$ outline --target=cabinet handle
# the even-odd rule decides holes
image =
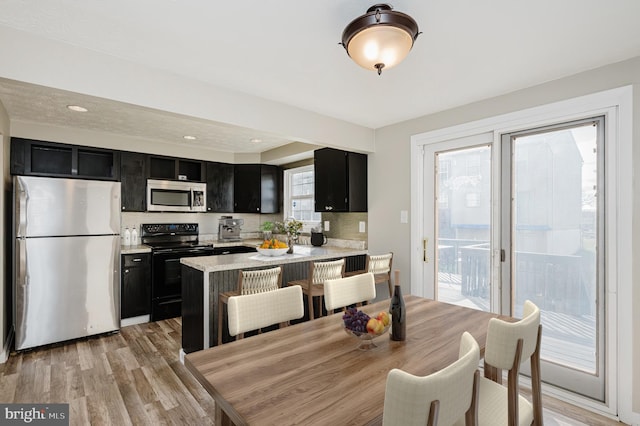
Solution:
[[[122,210],[125,210],[127,208],[124,206],[122,206]]]
[[[129,271],[130,270],[126,269],[124,271],[125,274],[129,273]]]
[[[135,258],[131,260],[134,262],[140,262],[143,260],[140,258]]]

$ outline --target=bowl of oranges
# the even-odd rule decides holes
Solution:
[[[287,244],[274,238],[268,240],[264,240],[262,244],[257,247],[257,250],[260,254],[268,256],[279,256],[283,255],[287,252],[289,248]]]

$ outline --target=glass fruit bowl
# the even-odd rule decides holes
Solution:
[[[358,339],[358,344],[357,348],[360,350],[369,350],[378,347],[373,340],[387,333],[391,324],[391,314],[385,311],[383,311],[375,315],[369,315],[354,308],[348,308],[343,317],[342,326],[346,333]]]

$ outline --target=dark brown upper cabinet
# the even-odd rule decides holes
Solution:
[[[11,138],[10,170],[13,175],[28,175],[77,178],[104,180],[119,180],[120,166],[120,152],[107,149],[80,146],[36,140],[19,138]]]
[[[145,154],[130,152],[121,152],[121,170],[120,174],[121,180],[121,211],[131,211],[142,212],[146,210],[146,183],[147,161],[147,155]]]
[[[234,212],[241,213],[278,213],[280,210],[280,183],[281,169],[276,166],[260,164],[235,164],[234,169]]]
[[[152,179],[179,180],[205,182],[205,163],[201,161],[169,157],[149,155],[148,160],[148,164],[149,170],[148,177]]]
[[[367,212],[367,155],[329,148],[324,148],[314,151],[314,170],[315,212]]]
[[[225,163],[213,162],[206,162],[206,169],[207,195],[207,212],[219,212],[230,213],[234,211],[234,165]]]

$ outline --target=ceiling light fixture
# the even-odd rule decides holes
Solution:
[[[250,139],[250,142],[255,143],[261,143],[262,141],[262,139],[258,138],[254,138]]]
[[[183,136],[183,139],[188,140],[194,140],[198,139],[194,136],[190,135],[187,135]]]
[[[407,55],[411,49],[415,40],[420,33],[416,21],[408,15],[400,12],[393,11],[392,5],[384,4],[375,4],[369,8],[365,14],[353,20],[343,31],[341,43],[351,58],[359,65],[366,69],[377,70],[379,76],[383,68],[388,69],[400,63]]]
[[[67,105],[67,108],[70,110],[77,112],[86,112],[89,110],[81,106],[75,105]]]

